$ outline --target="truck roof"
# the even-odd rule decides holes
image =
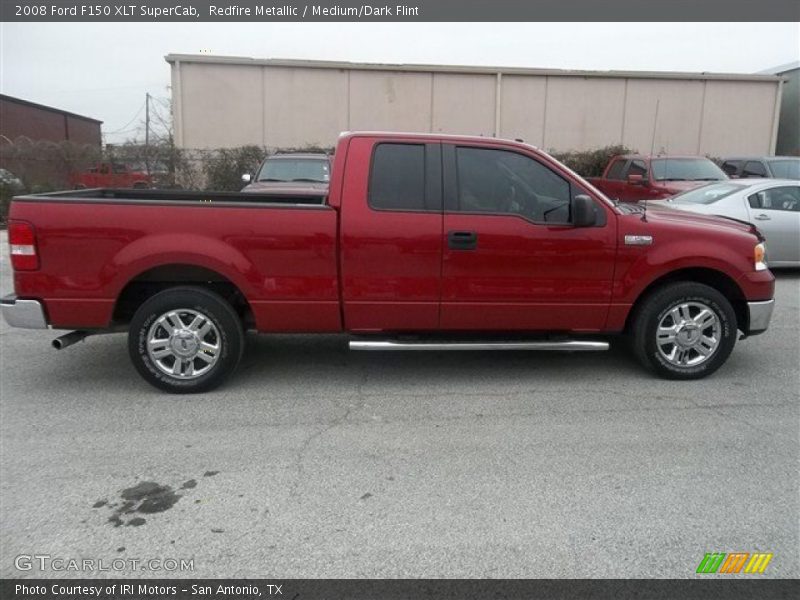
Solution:
[[[534,146],[519,139],[512,139],[489,136],[471,135],[459,135],[429,132],[408,132],[386,131],[345,131],[340,134],[340,139],[346,138],[363,137],[375,137],[405,139],[434,140],[442,140],[471,143],[479,142],[491,142],[520,144],[538,149]]]
[[[732,156],[725,156],[720,160],[788,160],[786,159],[800,160],[800,157],[796,156],[780,155],[776,156],[758,155],[734,155]]]
[[[640,154],[627,154],[625,155],[619,155],[614,158],[635,159],[651,160],[658,159],[696,159],[709,160],[707,156],[691,155],[663,154],[664,155]]]
[[[268,160],[283,159],[306,159],[327,160],[331,157],[327,154],[323,153],[279,153],[271,155],[267,157]]]

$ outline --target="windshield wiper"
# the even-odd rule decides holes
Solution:
[[[287,180],[272,178],[261,178],[263,179],[258,179],[259,182],[287,182]]]
[[[320,183],[324,183],[324,181],[316,179],[308,178],[295,178],[290,180],[290,181],[295,182],[307,182]]]
[[[706,177],[704,178],[697,178],[691,180],[693,181],[719,181],[721,180],[715,177]]]

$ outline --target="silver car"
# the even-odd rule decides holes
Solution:
[[[714,183],[679,194],[668,199],[648,202],[648,206],[671,208],[705,214],[729,217],[754,224],[766,238],[769,267],[800,267],[800,181],[785,179],[741,179]]]

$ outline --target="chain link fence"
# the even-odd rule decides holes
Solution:
[[[0,139],[0,222],[5,223],[11,198],[22,193],[41,193],[73,188],[74,175],[100,163],[122,163],[134,170],[149,173],[155,188],[197,190],[238,191],[243,187],[241,174],[254,173],[266,156],[276,153],[291,152],[319,152],[332,154],[333,147],[271,148],[252,145],[233,148],[209,149],[183,149],[175,147],[171,139],[147,146],[134,143],[107,145],[102,150],[98,147],[67,142],[32,141],[26,137],[14,140]]]

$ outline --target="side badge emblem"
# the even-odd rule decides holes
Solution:
[[[645,245],[651,245],[653,242],[653,237],[648,235],[625,235],[625,239],[624,241],[625,245],[634,245],[638,246]]]

